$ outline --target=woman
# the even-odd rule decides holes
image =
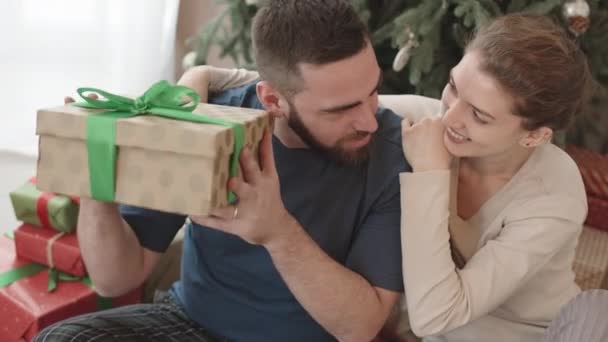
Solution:
[[[380,97],[380,102],[398,112],[411,111],[411,100],[422,111],[440,111],[442,116],[414,120],[413,115],[403,120],[403,147],[405,156],[413,167],[413,172],[401,174],[403,272],[408,311],[413,331],[427,341],[538,341],[561,307],[579,292],[571,268],[576,244],[587,210],[585,192],[577,167],[564,152],[550,143],[554,131],[565,128],[586,101],[591,77],[584,57],[559,26],[541,16],[513,14],[497,19],[481,30],[469,44],[460,63],[452,70],[450,80],[443,91],[440,110],[437,101],[404,96]],[[184,82],[201,85],[196,89],[222,90],[257,80],[256,72],[235,71],[205,67],[198,73],[186,73]]]
[[[544,16],[514,14],[499,18],[480,30],[468,46],[460,63],[452,69],[449,82],[441,95],[441,118],[426,118],[416,124],[403,120],[403,149],[414,172],[401,174],[403,271],[408,312],[413,332],[431,341],[538,341],[561,308],[579,292],[571,269],[578,237],[587,212],[585,190],[577,167],[567,154],[549,142],[554,131],[565,128],[586,101],[591,77],[584,56],[561,28]]]

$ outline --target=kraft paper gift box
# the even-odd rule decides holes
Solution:
[[[102,198],[103,201],[114,202],[187,215],[204,215],[214,208],[228,204],[227,181],[235,172],[230,168],[231,162],[238,167],[238,159],[234,159],[236,129],[217,124],[207,124],[176,120],[149,114],[144,111],[141,115],[117,119],[114,124],[115,130],[116,159],[113,167],[115,172],[112,198]],[[96,154],[89,145],[95,135],[100,135],[98,130],[89,126],[90,117],[98,117],[107,110],[86,108],[70,105],[38,110],[37,121],[37,133],[39,137],[39,155],[37,177],[38,188],[57,193],[101,199],[92,194],[90,167],[91,159]],[[193,111],[195,116],[216,119],[239,125],[244,129],[243,145],[257,146],[271,123],[268,113],[260,110],[205,104],[198,104]],[[122,101],[135,108],[128,110],[141,112],[142,103],[149,101],[143,107],[155,107],[154,102],[162,102],[166,99],[150,100],[149,93],[155,93],[160,81],[138,99],[129,101],[115,95],[91,88],[79,89],[79,93],[89,102],[96,102],[85,97],[84,91],[94,91],[118,102]],[[98,169],[107,167],[109,162],[93,167],[93,174],[99,173]],[[185,94],[198,103],[198,96],[191,91]]]
[[[54,290],[49,291],[49,281],[50,273],[49,269],[41,265],[16,257],[14,243],[7,237],[0,234],[0,342],[20,342],[31,341],[36,334],[49,325],[79,315],[113,307],[139,303],[141,299],[141,288],[136,289],[123,296],[111,299],[99,297],[93,289],[89,279],[85,277],[80,280],[64,281],[58,281]]]
[[[35,185],[36,179],[34,177],[9,194],[16,218],[20,221],[34,225],[52,229],[62,232],[73,232],[76,228],[79,206],[77,198],[72,198],[38,190]]]

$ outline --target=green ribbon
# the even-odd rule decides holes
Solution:
[[[103,297],[98,295],[97,298],[97,306],[98,310],[103,310],[107,309],[112,308],[112,302],[111,298]],[[95,290],[93,285],[89,277],[85,277],[82,281],[84,283],[94,290]]]
[[[42,265],[34,263],[28,263],[28,264],[15,268],[0,274],[0,288],[5,287],[21,279],[32,276],[43,271],[47,268]]]
[[[21,266],[0,274],[0,288],[8,286],[24,278],[30,277],[47,269],[46,266],[35,263],[28,263],[28,264]],[[49,281],[47,291],[52,292],[56,289],[58,281],[80,281],[94,290],[94,287],[89,277],[83,277],[83,278],[74,276],[58,271],[54,268],[51,268],[48,273]],[[111,298],[108,298],[97,295],[97,310],[104,310],[112,307],[112,303]]]
[[[196,115],[192,113],[200,101],[199,95],[192,88],[176,85],[172,85],[166,81],[158,81],[141,96],[133,99],[114,94],[95,88],[80,88],[76,91],[86,101],[73,104],[77,106],[92,109],[105,109],[105,112],[88,115],[86,119],[86,136],[91,197],[100,201],[113,202],[115,191],[116,131],[116,120],[142,115],[153,115],[176,120],[225,126],[234,130],[234,148],[230,161],[230,177],[236,177],[238,170],[238,160],[244,141],[244,128],[242,124],[202,115]],[[94,99],[85,95],[85,93],[95,93],[102,96],[105,100]],[[227,195],[229,203],[234,202],[236,198],[235,194],[231,192]]]
[[[76,281],[82,281],[83,277],[74,276],[69,274],[58,271],[55,267],[49,269],[48,276],[48,289],[47,287],[48,292],[52,292],[56,289],[58,281],[67,281],[71,282]]]

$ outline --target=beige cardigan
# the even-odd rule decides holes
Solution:
[[[517,174],[472,217],[465,221],[457,216],[455,209],[456,172],[449,170],[401,174],[403,272],[408,311],[412,329],[418,336],[429,336],[424,341],[539,341],[546,327],[557,315],[561,307],[580,291],[574,282],[572,267],[577,242],[587,211],[586,197],[581,177],[576,166],[566,153],[551,143],[537,148]],[[450,251],[449,236],[468,262],[462,269],[456,269]]]

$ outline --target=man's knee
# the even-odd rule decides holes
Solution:
[[[79,320],[68,320],[66,321],[60,322],[43,329],[33,340],[33,342],[82,342],[89,341],[94,338],[98,342],[107,341],[102,338],[103,332],[99,331],[83,322],[79,323]]]

